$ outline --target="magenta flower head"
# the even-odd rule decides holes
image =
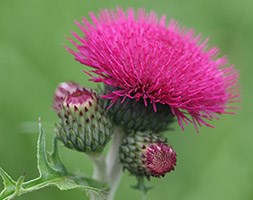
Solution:
[[[168,173],[175,168],[177,159],[176,158],[176,154],[172,147],[160,142],[159,142],[152,144],[145,148],[145,152],[144,150],[142,157],[143,157],[143,162],[146,166],[146,167],[150,172],[153,176],[163,176],[167,173]]]
[[[70,40],[76,48],[76,50],[66,49],[74,55],[76,60],[85,65],[92,67],[91,73],[87,72],[92,78],[93,82],[101,82],[113,89],[102,97],[111,100],[111,107],[118,99],[122,103],[127,99],[131,99],[142,103],[146,106],[151,105],[156,113],[158,104],[169,107],[172,115],[176,116],[179,124],[184,130],[184,124],[193,123],[196,129],[198,125],[212,126],[207,121],[218,117],[219,114],[230,113],[231,107],[227,104],[238,100],[239,95],[237,89],[237,84],[238,74],[233,65],[229,65],[226,57],[219,57],[219,48],[207,48],[207,40],[203,40],[200,35],[196,35],[193,29],[188,29],[180,27],[176,21],[171,20],[167,26],[165,15],[159,19],[154,12],[146,13],[142,8],[135,14],[133,9],[130,9],[125,12],[119,8],[115,11],[111,10],[102,10],[97,17],[92,13],[90,14],[91,22],[86,19],[82,19],[82,23],[77,23],[78,27],[83,31],[84,35],[80,36],[75,33],[72,34],[78,41]]]

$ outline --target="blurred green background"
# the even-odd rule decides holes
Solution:
[[[252,69],[253,57],[253,0],[216,0],[208,1],[198,0],[194,1],[186,0],[137,1],[131,0],[125,1],[51,0],[0,0],[0,166],[15,178],[25,173],[28,180],[38,175],[36,164],[37,119],[41,115],[46,131],[49,148],[53,133],[53,125],[56,120],[55,114],[52,110],[52,97],[56,86],[59,82],[71,80],[94,87],[95,86],[87,82],[88,77],[80,71],[85,67],[74,61],[73,56],[66,52],[63,46],[67,42],[66,38],[70,30],[79,30],[74,24],[74,20],[80,20],[82,16],[87,17],[90,10],[96,12],[102,8],[114,8],[118,5],[124,8],[131,7],[137,8],[142,7],[148,10],[155,10],[159,16],[165,14],[170,18],[174,18],[178,20],[184,25],[195,28],[197,32],[201,32],[205,37],[210,36],[212,45],[218,45],[223,52],[227,54],[231,63],[235,63],[236,67],[240,72],[241,93],[242,99],[241,105],[242,109],[234,116],[222,116],[220,121],[215,121],[216,129],[200,128],[200,134],[196,134],[192,126],[188,127],[183,133],[175,122],[174,126],[175,130],[166,134],[178,155],[178,164],[176,170],[162,179],[153,179],[149,184],[156,187],[148,195],[149,200],[165,199],[172,200],[253,200],[253,138],[251,128],[253,121],[253,106],[252,102],[253,92]],[[68,199],[87,199],[82,191],[75,190],[61,192],[55,188],[48,188],[40,191],[25,195],[19,198],[24,200],[33,199],[41,200]],[[91,175],[91,162],[82,154],[61,148],[61,154],[64,162],[71,171]],[[116,199],[126,200],[131,199],[141,199],[141,194],[137,191],[131,189],[130,185],[135,184],[135,179],[125,174],[116,195]],[[4,187],[0,182],[0,188]]]

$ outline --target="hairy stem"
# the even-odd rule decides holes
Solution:
[[[113,200],[116,191],[122,174],[122,168],[119,159],[119,147],[121,143],[122,131],[123,130],[117,127],[115,130],[112,140],[111,146],[106,157],[106,158],[102,155],[94,156],[90,156],[93,162],[94,166],[92,178],[93,178],[98,181],[108,184],[108,185],[110,189],[107,195],[106,196],[106,200]],[[92,195],[90,196],[92,200],[96,200],[96,196]]]
[[[104,156],[101,153],[100,155],[94,156],[90,156],[90,157],[93,162],[93,171],[92,178],[98,181],[105,183],[106,179],[106,165]],[[97,200],[97,198],[96,194],[92,193],[90,195],[90,199],[93,200]]]
[[[111,146],[106,158],[106,164],[107,170],[106,168],[107,183],[109,184],[110,188],[109,194],[107,196],[107,200],[113,200],[114,198],[115,193],[118,187],[122,173],[122,167],[119,160],[119,147],[121,143],[122,133],[122,129],[121,129],[117,127],[115,130],[113,137]]]
[[[92,178],[96,180],[101,182],[105,182],[106,176],[106,166],[105,159],[103,155],[99,155],[97,156],[90,156],[91,160],[92,159],[94,167],[93,168],[93,173]]]

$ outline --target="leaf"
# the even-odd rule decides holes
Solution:
[[[59,156],[58,151],[58,146],[57,141],[58,140],[54,139],[53,147],[53,151],[47,155],[46,151],[45,136],[44,131],[41,125],[41,123],[39,120],[39,135],[37,145],[37,165],[39,173],[39,177],[29,181],[24,182],[26,176],[23,175],[19,177],[17,181],[14,181],[0,166],[0,176],[2,177],[4,185],[4,189],[0,194],[0,200],[10,200],[14,198],[29,192],[35,191],[49,186],[55,186],[62,190],[68,190],[77,188],[80,189],[85,190],[87,194],[91,194],[96,196],[100,199],[103,199],[106,192],[106,185],[89,178],[82,176],[68,173],[65,167],[62,163]]]
[[[49,177],[57,176],[58,175],[66,172],[61,171],[61,169],[56,166],[53,166],[53,163],[49,163],[46,152],[45,135],[41,123],[39,119],[39,136],[37,144],[37,165],[39,173],[41,178],[45,178],[46,179]],[[54,152],[55,150],[55,146],[53,150]]]
[[[14,189],[15,191],[16,182],[3,170],[0,166],[0,174],[3,180],[4,185],[4,189],[3,190],[0,194],[0,200],[3,195],[3,197],[10,194],[11,194]]]
[[[58,139],[57,141],[56,136],[53,141],[53,150],[49,155],[50,161],[52,164],[56,169],[59,173],[61,173],[66,174],[67,172],[66,168],[65,167],[61,161],[58,153]]]

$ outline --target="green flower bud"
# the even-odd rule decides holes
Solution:
[[[85,89],[86,88],[75,87],[77,89],[66,95],[60,107],[61,109],[58,111],[59,121],[56,125],[56,129],[57,138],[63,142],[66,147],[90,154],[96,154],[101,152],[110,139],[113,132],[111,123],[108,119],[106,111],[101,108],[97,94],[91,90]]]
[[[148,179],[152,176],[157,177],[163,176],[167,173],[174,169],[176,165],[176,154],[174,150],[173,150],[171,146],[167,145],[166,139],[162,137],[158,134],[151,132],[132,132],[122,137],[122,143],[120,147],[120,160],[123,166],[123,169],[127,169],[132,175],[139,177],[147,177]]]

